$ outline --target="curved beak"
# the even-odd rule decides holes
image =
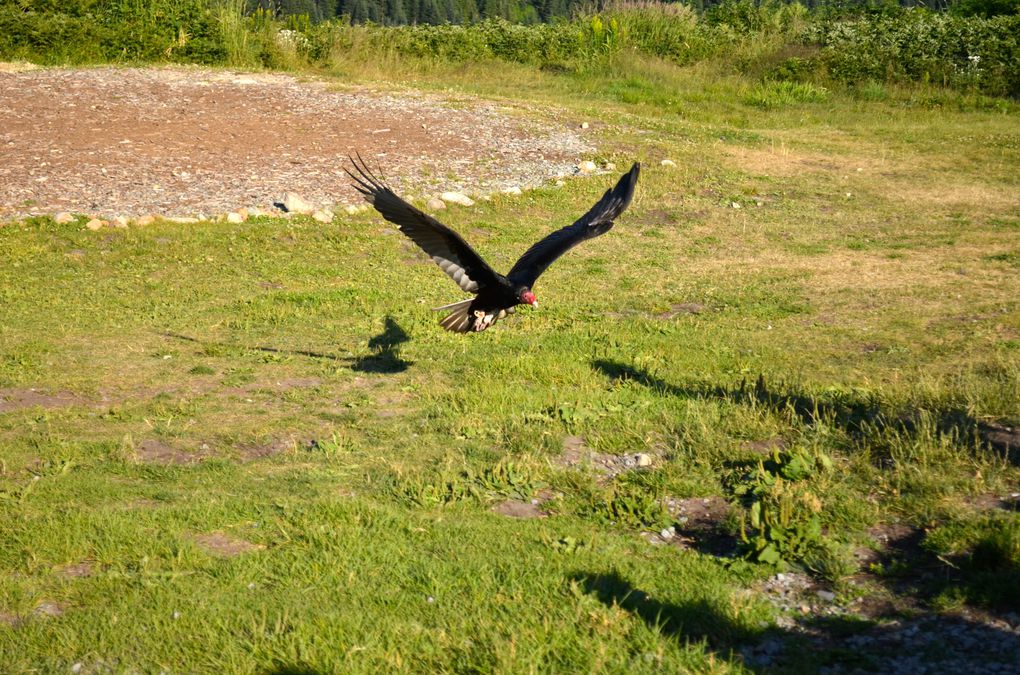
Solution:
[[[538,299],[531,301],[530,305],[535,308],[538,308],[539,304],[537,300]]]

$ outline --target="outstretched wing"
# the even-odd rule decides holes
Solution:
[[[607,191],[601,199],[583,216],[573,224],[550,234],[532,246],[516,263],[507,276],[512,283],[531,287],[540,275],[559,257],[571,248],[583,241],[603,234],[613,227],[615,219],[627,208],[633,196],[640,169],[640,163],[635,163],[630,171],[622,176],[615,187]]]
[[[350,158],[359,175],[344,169],[355,182],[354,186],[385,219],[393,223],[431,257],[433,261],[465,291],[475,293],[487,285],[496,283],[497,275],[487,263],[454,231],[397,196],[391,189],[373,175],[359,154],[356,159]]]

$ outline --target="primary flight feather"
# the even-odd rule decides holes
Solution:
[[[580,242],[599,236],[612,228],[615,220],[628,206],[633,196],[640,169],[638,162],[584,215],[574,223],[548,235],[528,249],[505,276],[492,269],[459,234],[402,199],[371,172],[363,160],[350,158],[357,174],[345,170],[355,182],[354,186],[384,218],[394,224],[432,258],[434,262],[466,292],[475,296],[436,309],[453,311],[439,322],[447,330],[458,332],[478,332],[488,328],[522,304],[538,306],[532,287],[540,275],[558,258]]]

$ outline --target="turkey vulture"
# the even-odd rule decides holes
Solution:
[[[531,288],[537,279],[557,258],[582,241],[604,234],[613,227],[614,221],[628,206],[633,196],[640,169],[638,162],[583,216],[573,224],[550,234],[532,246],[515,264],[506,276],[496,272],[454,231],[402,199],[373,174],[360,156],[350,159],[358,175],[344,169],[355,182],[354,186],[385,219],[393,223],[422,249],[466,292],[473,293],[474,297],[436,308],[453,311],[439,322],[445,329],[456,332],[483,331],[514,310],[517,304],[539,305]]]

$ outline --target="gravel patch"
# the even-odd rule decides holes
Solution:
[[[150,213],[187,218],[242,209],[269,209],[291,191],[317,207],[363,203],[342,169],[348,154],[356,151],[388,177],[397,191],[418,197],[450,192],[479,195],[534,186],[575,172],[581,156],[593,150],[572,122],[555,120],[556,112],[516,109],[462,96],[444,96],[412,90],[401,92],[336,87],[336,83],[281,74],[237,72],[180,67],[146,68],[104,68],[0,69],[0,219],[69,212],[97,215],[115,222],[117,216],[136,217]]]

